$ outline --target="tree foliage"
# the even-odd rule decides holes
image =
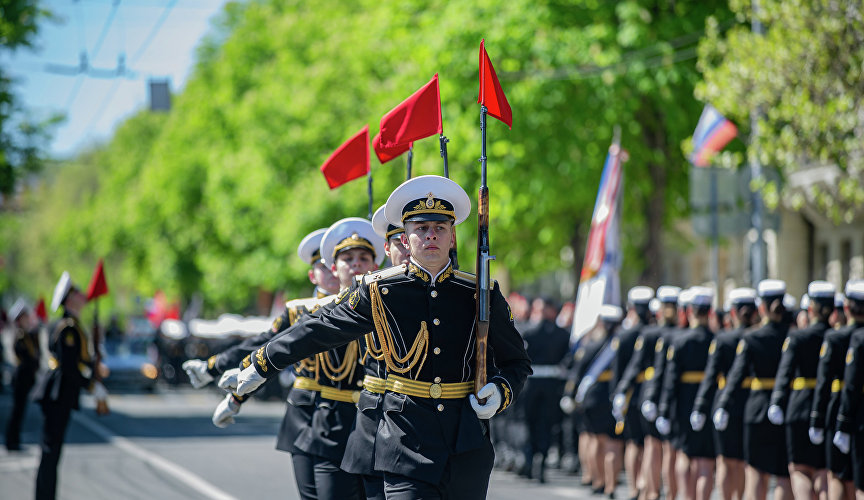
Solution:
[[[656,282],[664,276],[659,264],[663,249],[660,233],[665,222],[686,212],[686,163],[679,144],[694,128],[701,105],[692,98],[697,78],[694,49],[709,14],[724,21],[730,17],[724,2],[509,0],[440,3],[421,0],[394,2],[321,0],[317,2],[273,1],[228,4],[214,32],[199,49],[196,69],[168,115],[139,114],[121,127],[109,144],[56,169],[54,181],[32,200],[37,208],[20,228],[23,236],[17,257],[22,264],[17,286],[46,287],[68,262],[87,262],[90,270],[98,256],[107,256],[106,271],[118,289],[148,294],[159,288],[184,300],[200,290],[208,308],[240,310],[252,303],[256,290],[288,288],[290,294],[306,294],[305,264],[294,256],[302,236],[343,216],[366,216],[366,185],[358,180],[331,192],[317,168],[332,150],[367,122],[374,133],[381,116],[439,72],[445,133],[450,138],[450,175],[473,195],[479,185],[479,107],[476,103],[478,47],[483,36],[514,112],[514,130],[489,120],[489,176],[492,249],[499,257],[492,272],[507,270],[516,285],[563,266],[579,267],[604,159],[616,125],[621,126],[623,147],[631,153],[626,167],[624,210],[625,276]],[[375,205],[379,206],[404,178],[404,159],[381,167],[373,158]],[[443,172],[436,139],[415,143],[414,175]],[[465,270],[473,267],[476,219],[471,218],[459,231],[460,262]],[[562,264],[562,250],[571,247],[577,257]],[[40,279],[24,282],[36,272]]]

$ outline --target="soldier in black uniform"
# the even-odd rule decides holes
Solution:
[[[687,307],[692,330],[679,334],[667,349],[666,363],[656,425],[661,434],[669,435],[674,447],[679,451],[676,460],[677,486],[683,491],[685,498],[707,500],[713,488],[713,475],[715,452],[711,428],[701,428],[697,431],[686,424],[693,409],[698,388],[705,376],[704,369],[708,360],[710,343],[714,340],[714,333],[709,329],[708,325],[714,294],[712,289],[704,287],[692,287]],[[673,419],[680,423],[676,435],[671,435]]]
[[[825,281],[814,281],[808,286],[809,308],[811,323],[809,327],[790,333],[783,345],[783,352],[776,376],[776,384],[772,393],[768,414],[769,421],[777,425],[785,425],[790,477],[795,498],[813,495],[825,495],[827,491],[827,476],[825,455],[821,447],[813,444],[808,437],[808,432],[819,358],[819,352],[825,333],[830,327],[828,321],[834,309],[835,286]]]
[[[411,263],[370,274],[339,295],[332,309],[321,310],[255,352],[253,365],[241,373],[237,392],[247,394],[289,365],[309,355],[376,333],[387,369],[386,391],[382,405],[384,417],[374,444],[375,468],[384,472],[386,499],[429,498],[477,499],[485,497],[494,457],[488,434],[488,418],[507,408],[520,391],[530,371],[530,363],[506,302],[496,284],[492,291],[488,365],[489,381],[474,397],[475,355],[475,277],[452,268],[448,253],[454,242],[453,226],[465,220],[470,212],[470,200],[455,182],[439,176],[419,176],[403,183],[388,199],[385,211],[388,221],[405,226],[402,242],[410,248]]]
[[[819,364],[817,370],[817,380],[810,417],[809,438],[814,445],[824,445],[826,461],[829,470],[828,491],[828,500],[838,500],[854,497],[854,490],[852,464],[849,456],[840,452],[829,439],[825,440],[826,431],[830,438],[836,430],[837,415],[839,408],[846,354],[852,333],[857,329],[864,327],[864,281],[859,281],[860,285],[850,280],[846,287],[846,300],[844,306],[851,324],[827,331],[821,348]]]
[[[90,338],[84,331],[78,317],[86,302],[86,297],[71,281],[68,273],[64,271],[55,289],[52,302],[52,310],[56,311],[62,304],[64,308],[63,318],[53,327],[49,338],[50,346],[49,371],[40,378],[34,391],[34,399],[41,404],[44,416],[43,431],[41,446],[42,454],[36,481],[36,500],[53,499],[56,495],[57,471],[66,430],[73,409],[79,409],[79,393],[82,388],[89,388],[95,399],[103,404],[108,399],[105,387],[93,378],[95,368],[92,356],[95,349]]]
[[[671,286],[662,286],[657,289],[657,308],[658,324],[643,326],[633,346],[633,354],[613,393],[613,411],[622,414],[626,406],[627,415],[633,414],[641,425],[644,444],[642,461],[641,480],[643,486],[641,497],[648,500],[656,500],[660,494],[660,468],[662,454],[660,438],[653,421],[649,422],[641,413],[640,408],[645,401],[650,401],[656,398],[649,389],[649,382],[653,377],[653,366],[656,343],[664,328],[670,325],[674,326],[677,316],[677,302],[680,288]],[[625,404],[628,400],[632,403],[629,406]]]
[[[532,361],[533,373],[527,381],[519,402],[523,409],[528,430],[528,441],[525,447],[525,465],[523,475],[531,478],[536,477],[541,483],[545,482],[545,474],[546,458],[551,444],[554,426],[560,425],[559,399],[563,389],[562,366],[569,354],[570,333],[555,324],[558,311],[557,305],[546,297],[534,300],[541,310],[542,317],[541,321],[525,332],[523,337],[528,355]]]
[[[615,433],[611,444],[619,449],[624,448],[624,466],[628,482],[628,498],[633,499],[638,498],[641,481],[641,466],[644,437],[638,407],[638,390],[642,384],[635,384],[629,398],[624,394],[616,395],[617,399],[613,397],[613,415],[616,421]],[[632,326],[619,332],[616,341],[612,343],[616,353],[611,365],[612,377],[609,387],[613,389],[618,386],[633,355],[638,338],[650,319],[649,303],[654,296],[654,292],[650,287],[638,286],[628,291],[628,317]]]
[[[770,394],[775,385],[774,375],[780,362],[781,348],[793,318],[787,314],[783,301],[786,286],[783,281],[770,279],[761,281],[757,288],[759,313],[764,319],[764,326],[754,331],[745,332],[736,349],[736,355],[727,377],[725,387],[718,392],[713,419],[716,429],[723,431],[727,429],[730,417],[728,409],[739,393],[750,387],[744,407],[744,457],[747,464],[745,471],[745,499],[762,499],[766,497],[770,474],[775,477],[778,489],[775,493],[775,500],[791,500],[791,491],[786,464],[786,444],[783,429],[767,421]]]
[[[751,288],[737,288],[730,291],[728,311],[735,329],[718,333],[709,348],[709,359],[705,371],[705,377],[698,391],[690,421],[693,430],[698,431],[704,427],[708,416],[712,415],[716,407],[712,408],[717,390],[725,387],[726,377],[734,359],[737,346],[745,331],[758,324],[760,319],[755,305],[756,291]],[[723,500],[742,499],[744,490],[743,409],[748,394],[748,390],[739,390],[727,405],[730,416],[728,427],[724,431],[714,430],[714,442],[717,455],[717,485]]]
[[[40,355],[38,332],[38,324],[34,320],[31,312],[23,299],[18,299],[10,309],[8,317],[15,327],[15,337],[13,343],[13,351],[17,360],[17,365],[12,379],[13,393],[13,402],[12,411],[6,428],[5,443],[7,450],[12,451],[21,450],[20,436],[22,423],[27,407],[29,393],[35,383],[36,376],[39,366]]]
[[[851,335],[845,358],[845,366],[842,385],[840,389],[840,404],[836,420],[836,431],[832,440],[837,449],[847,456],[851,450],[852,473],[858,499],[864,496],[864,437],[864,386],[864,327],[858,326]],[[854,303],[850,303],[850,312],[856,319],[856,324],[864,313],[864,280],[857,280],[847,285],[847,297],[852,296],[856,298]]]

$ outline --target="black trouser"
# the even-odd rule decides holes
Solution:
[[[27,408],[29,393],[34,384],[33,377],[21,377],[17,373],[14,382],[12,411],[7,425],[5,439],[7,449],[12,450],[16,450],[20,449],[20,436],[23,419]]]
[[[362,476],[366,499],[367,500],[385,500],[385,495],[384,480],[383,475],[364,475]]]
[[[316,490],[319,500],[362,500],[364,497],[364,489],[361,476],[346,472],[339,467],[339,465],[325,458],[313,455],[314,473]]]
[[[44,416],[43,433],[41,443],[42,454],[36,481],[36,500],[52,500],[56,497],[57,471],[63,444],[71,413],[71,406],[49,402],[42,405]]]
[[[304,453],[298,451],[291,454],[292,461],[294,472],[295,480],[301,500],[317,500],[318,498],[315,483],[314,468],[313,457]]]

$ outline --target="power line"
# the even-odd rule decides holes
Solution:
[[[171,11],[177,3],[177,0],[171,0],[166,6],[157,22],[153,27],[145,40],[130,61],[130,65],[134,65],[147,49],[155,37],[170,14]]]
[[[119,8],[120,0],[114,0],[112,4],[111,10],[104,24],[93,50],[91,51],[90,58],[95,59],[100,51],[108,32],[110,31],[111,26]]]

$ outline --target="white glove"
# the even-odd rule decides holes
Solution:
[[[237,379],[237,389],[235,392],[240,396],[249,394],[261,386],[267,379],[259,375],[253,366],[250,366],[240,372]]]
[[[809,438],[812,444],[817,445],[821,445],[824,441],[824,430],[819,428],[811,427],[808,430]]]
[[[577,389],[575,396],[575,401],[580,404],[583,403],[588,391],[594,384],[594,379],[586,375],[580,383]]]
[[[212,421],[215,426],[220,428],[224,428],[235,422],[233,416],[239,412],[241,405],[234,398],[233,394],[228,394],[217,406],[213,414]]]
[[[671,432],[671,424],[669,420],[663,417],[657,417],[655,424],[658,431],[661,434],[665,436]]]
[[[469,400],[472,407],[477,414],[478,418],[483,419],[488,419],[495,415],[501,404],[502,400],[500,391],[495,383],[488,383],[478,391],[477,396],[486,399],[485,404],[480,404],[477,397],[473,394],[469,395]]]
[[[706,421],[706,415],[703,413],[695,411],[691,413],[689,418],[691,427],[694,431],[698,432],[703,429]]]
[[[218,382],[218,387],[222,389],[230,392],[236,389],[237,385],[237,380],[239,375],[241,371],[238,367],[225,371]]]
[[[615,394],[612,400],[612,414],[618,421],[623,420],[624,416],[623,410],[627,402],[625,394],[619,393]]]
[[[645,401],[641,406],[641,411],[646,420],[650,422],[654,422],[657,417],[657,407],[655,403],[651,401]]]
[[[850,450],[850,435],[847,433],[837,431],[834,435],[833,440],[833,444],[844,454],[849,454]]]
[[[213,376],[207,372],[207,362],[203,360],[195,359],[185,361],[181,366],[188,376],[193,387],[197,389],[203,387],[213,380]]]
[[[95,381],[92,386],[91,393],[95,400],[100,401],[106,401],[108,396],[107,390],[103,384],[99,381]]]
[[[576,408],[575,402],[572,397],[567,396],[563,396],[559,401],[559,405],[563,412],[567,414],[571,414]]]
[[[773,424],[778,425],[782,425],[784,422],[784,413],[782,409],[777,405],[771,405],[768,409],[767,414],[768,420]]]
[[[727,428],[729,420],[729,415],[728,411],[722,408],[718,408],[715,412],[713,416],[713,420],[715,428],[719,431],[723,431]]]

